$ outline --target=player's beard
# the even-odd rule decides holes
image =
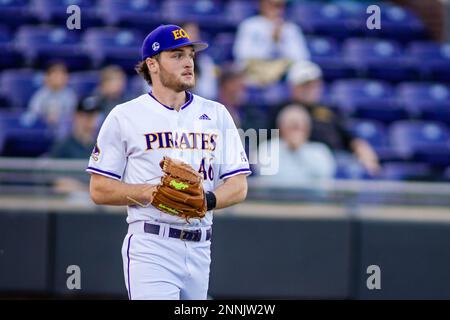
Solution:
[[[183,81],[182,78],[178,79],[175,75],[166,71],[162,65],[160,65],[160,70],[159,77],[160,81],[164,86],[173,90],[176,92],[180,92],[185,91],[191,89],[195,86],[195,79],[194,72],[192,69],[192,75],[193,73],[192,80],[190,81]]]

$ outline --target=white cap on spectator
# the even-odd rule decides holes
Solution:
[[[297,85],[305,83],[312,80],[316,80],[322,78],[322,72],[319,66],[312,62],[307,60],[303,60],[295,63],[291,66],[287,75],[287,80],[289,84],[293,85]]]

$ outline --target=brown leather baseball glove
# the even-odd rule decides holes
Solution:
[[[161,179],[161,183],[156,187],[151,204],[158,209],[166,213],[184,218],[189,222],[190,218],[200,219],[205,216],[207,209],[205,194],[202,183],[203,179],[200,173],[199,173],[187,163],[165,156],[160,164],[164,174]]]

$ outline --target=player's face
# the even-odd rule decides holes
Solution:
[[[159,63],[159,77],[161,84],[177,92],[181,92],[186,90],[191,89],[195,86],[194,61],[195,53],[193,48],[189,46],[186,47],[178,48],[174,50],[162,52]]]

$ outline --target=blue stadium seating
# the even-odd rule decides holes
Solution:
[[[287,3],[287,17],[300,25],[307,35],[306,39],[313,61],[319,64],[323,70],[325,83],[325,104],[334,104],[346,115],[354,118],[349,125],[354,134],[369,141],[385,165],[382,177],[392,179],[421,179],[431,176],[436,167],[444,168],[450,165],[449,129],[442,123],[425,121],[438,121],[450,124],[450,88],[448,84],[450,80],[450,46],[423,40],[427,37],[423,24],[414,13],[393,4],[375,2],[381,7],[382,30],[369,30],[366,25],[368,1],[336,0],[332,1],[291,1]],[[92,93],[99,81],[99,72],[93,70],[109,64],[119,64],[127,73],[135,75],[134,67],[139,58],[143,35],[161,23],[198,22],[211,45],[207,52],[218,65],[233,60],[232,50],[236,28],[241,21],[257,12],[258,0],[166,0],[0,0],[0,155],[37,156],[47,151],[52,140],[51,133],[42,125],[24,129],[18,116],[27,105],[29,99],[42,83],[42,74],[30,69],[18,69],[23,67],[44,68],[50,61],[61,60],[66,62],[71,71],[69,85],[82,97]],[[263,110],[286,99],[290,95],[286,84],[282,82],[267,88],[248,88],[248,97]],[[337,178],[368,178],[363,168],[357,163],[339,156]],[[73,3],[82,9],[81,30],[70,31],[64,28],[67,17],[66,8]],[[134,76],[128,81],[128,91],[137,96],[145,87],[140,77]],[[423,121],[397,121],[412,117]],[[450,182],[450,166],[446,175]],[[394,91],[393,83],[400,83]],[[5,114],[5,110],[17,112]]]
[[[217,32],[230,31],[231,28],[229,19],[225,18],[223,13],[225,9],[221,1],[207,0],[194,0],[190,1],[178,0],[165,0],[162,5],[161,10],[166,20],[176,23],[180,23],[188,21],[195,21],[202,27],[206,27],[211,31],[215,33]]]
[[[417,78],[418,76],[410,60],[405,58],[402,54],[401,47],[397,42],[393,41],[373,39],[365,39],[353,38],[345,41],[343,45],[343,53],[347,61],[355,68],[359,70],[360,75],[368,78],[379,79],[394,82],[413,80]]]
[[[19,157],[36,157],[41,155],[50,150],[54,138],[53,133],[42,121],[38,121],[30,127],[23,124],[21,120],[22,113],[13,112],[11,113],[0,113],[0,156]]]
[[[385,126],[384,124],[373,120],[360,120],[355,119],[350,121],[349,126],[351,131],[354,135],[367,141],[376,149],[386,147],[388,146],[388,138]]]
[[[338,107],[345,112],[359,118],[373,119],[385,122],[391,122],[409,117],[406,110],[401,107],[393,96],[393,89],[388,83],[380,81],[357,79],[349,80],[338,80],[333,83],[331,89],[334,100]]]
[[[447,85],[435,83],[417,83],[414,82],[410,83],[403,83],[398,86],[397,91],[398,97],[402,104],[417,118],[428,120],[442,121],[450,123],[450,85]]]
[[[225,12],[226,10],[226,16],[230,24],[237,27],[241,21],[258,13],[258,4],[256,1],[246,0],[230,0],[226,5]]]
[[[321,68],[323,72],[323,78],[327,81],[338,79],[356,77],[357,75],[356,69],[354,68],[346,62],[341,54],[339,46],[335,39],[326,37],[308,36],[307,39],[307,43],[311,56],[311,60],[318,64]]]
[[[450,182],[450,167],[449,167],[444,171],[443,180],[445,181]]]
[[[34,92],[40,88],[43,82],[43,78],[42,74],[30,69],[12,69],[4,71],[0,74],[0,93],[7,97],[10,102],[13,109],[25,109],[30,98],[34,93]]]
[[[426,30],[422,22],[414,13],[407,9],[399,6],[387,3],[380,3],[376,4],[380,7],[381,19],[381,29],[377,30],[378,29],[371,30],[367,28],[363,28],[366,36],[396,40],[405,43],[415,39],[417,40],[426,38]]]
[[[261,109],[269,108],[269,107],[285,102],[290,95],[289,88],[287,84],[283,82],[278,82],[270,86],[264,87],[248,86],[246,92],[247,100],[257,104]]]
[[[151,30],[163,22],[163,16],[159,5],[159,1],[153,0],[98,0],[98,9],[106,25],[134,28],[138,28],[142,30]]]
[[[325,4],[318,2],[295,2],[289,7],[288,14],[289,19],[299,24],[306,33],[312,33],[318,35],[322,35],[331,36],[335,38],[342,39],[354,36],[358,36],[362,34],[365,27],[365,23],[366,17],[363,18],[359,12],[355,14],[339,5],[334,3],[329,3]]]
[[[369,142],[374,149],[378,156],[381,162],[390,161],[399,161],[403,160],[401,154],[398,154],[394,148],[390,144],[387,127],[382,123],[374,120],[360,119],[353,119],[348,122],[349,129],[355,136],[363,139]]]
[[[342,48],[343,54],[347,61],[351,65],[359,71],[359,75],[364,77],[384,80],[394,82],[409,80],[415,80],[419,77],[410,60],[405,58],[402,54],[401,46],[397,42],[393,41],[376,39],[365,39],[353,38],[345,41]]]
[[[109,28],[92,28],[87,30],[83,36],[83,43],[93,58],[97,67],[113,64],[119,65],[128,73],[134,73],[134,67],[140,59],[140,51],[143,39],[143,36],[139,32],[132,30]]]
[[[33,15],[30,5],[29,7],[30,0],[2,0],[0,3],[0,19],[1,23],[9,26],[15,28],[22,25],[26,24],[37,23],[38,19]]]
[[[92,94],[96,88],[99,82],[100,77],[98,71],[85,71],[81,72],[75,72],[70,74],[69,86],[72,87],[79,97],[84,97]]]
[[[350,154],[348,153],[335,153],[336,168],[335,177],[337,179],[370,179],[370,177],[359,161]]]
[[[403,43],[411,41],[413,39],[420,39],[424,38],[426,34],[424,25],[421,21],[414,13],[407,9],[391,3],[381,3],[378,1],[373,2],[352,0],[340,0],[334,2],[344,13],[346,17],[346,28],[352,30],[354,35],[395,40]],[[367,28],[367,20],[369,16],[367,10],[370,5],[377,5],[380,9],[380,13],[381,29],[371,29]],[[353,35],[349,33],[346,38]]]
[[[141,76],[137,75],[132,77],[131,78],[128,82],[127,86],[131,96],[134,97],[141,95],[150,91],[150,87]]]
[[[95,6],[95,0],[32,0],[31,7],[36,14],[40,21],[46,23],[51,23],[57,25],[65,25],[69,15],[67,12],[67,8],[71,5],[77,5],[81,11],[81,28],[85,28],[89,27],[102,25],[103,21]]]
[[[412,163],[405,162],[392,162],[388,163],[384,163],[382,167],[382,178],[391,180],[410,181],[418,181],[429,180],[433,175],[432,168],[428,164],[424,163],[418,163],[410,162]]]
[[[406,51],[406,54],[411,57],[414,62],[415,66],[419,71],[424,79],[431,81],[445,81],[450,82],[450,44],[440,44],[428,41],[423,41],[421,42],[417,41],[411,43]]]
[[[233,33],[222,32],[217,34],[213,40],[208,48],[207,53],[211,56],[215,63],[220,64],[224,64],[225,62],[229,62],[233,60],[234,56],[233,55],[233,50],[232,50],[235,37]]]
[[[73,32],[63,27],[39,26],[23,26],[17,32],[15,38],[15,44],[17,48],[23,52],[29,64],[35,67],[45,68],[48,63],[55,60],[64,61],[67,66],[70,70],[80,70],[92,67],[89,55],[79,46],[79,37],[78,33]]]
[[[442,166],[450,165],[450,132],[448,128],[441,123],[436,122],[416,121],[400,121],[391,125],[389,135],[392,146],[405,156],[419,162],[426,162],[433,165]]]
[[[0,25],[0,44],[7,43],[9,43],[12,39],[12,35],[8,27],[4,25]]]
[[[0,70],[11,68],[16,68],[22,66],[23,55],[15,49],[12,43],[12,34],[9,28],[4,25],[0,25],[0,50],[1,54],[0,65]],[[0,98],[0,108],[2,104],[4,104]]]

